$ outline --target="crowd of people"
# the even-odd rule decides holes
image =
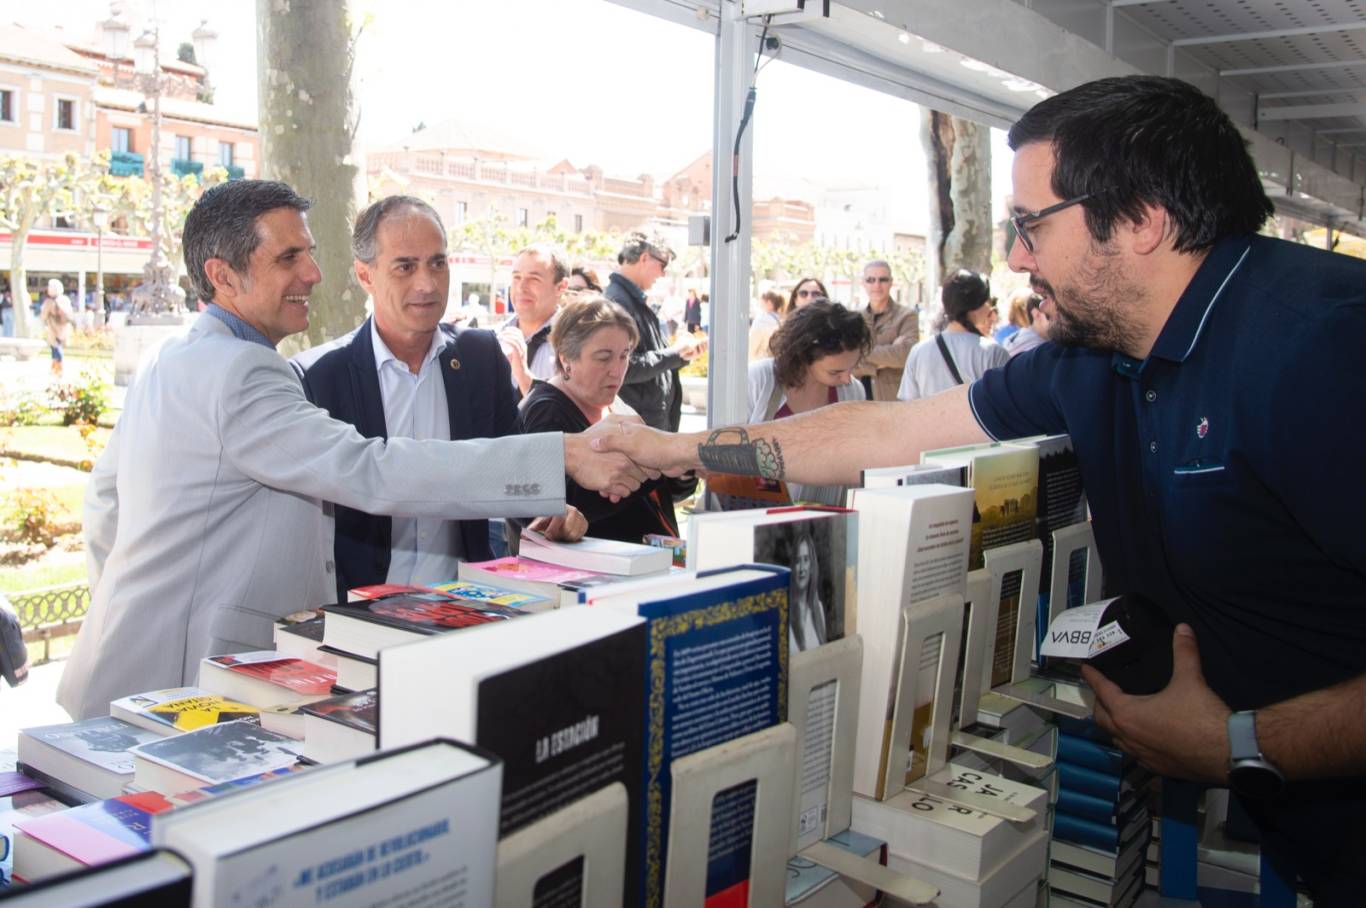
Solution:
[[[352,236],[356,275],[374,300],[374,314],[348,336],[288,363],[274,346],[306,327],[319,272],[306,216],[310,203],[283,183],[238,180],[208,189],[185,221],[186,271],[207,307],[186,336],[167,342],[143,365],[87,489],[85,515],[92,604],[63,677],[58,699],[78,719],[103,714],[116,696],[191,683],[203,655],[270,647],[273,619],[366,582],[422,583],[452,577],[454,562],[491,552],[490,518],[536,519],[564,539],[614,525],[625,535],[671,525],[673,500],[704,470],[739,472],[821,488],[856,483],[862,468],[916,463],[924,449],[1067,432],[1081,468],[1109,591],[1145,595],[1175,624],[1171,683],[1157,695],[1134,697],[1088,665],[1097,722],[1144,765],[1168,777],[1231,787],[1260,830],[1265,855],[1298,873],[1321,905],[1356,904],[1366,878],[1366,608],[1366,552],[1357,525],[1360,496],[1345,492],[1365,430],[1350,407],[1366,393],[1355,350],[1366,313],[1366,264],[1258,234],[1272,209],[1242,135],[1213,100],[1180,80],[1129,75],[1086,84],[1041,101],[1012,127],[1015,238],[1008,261],[1033,291],[1012,304],[998,345],[990,281],[968,269],[950,271],[942,289],[943,323],[922,342],[915,310],[895,302],[888,263],[871,261],[862,270],[866,307],[850,312],[809,277],[765,306],[768,353],[750,366],[750,425],[679,434],[681,367],[706,352],[706,339],[685,330],[671,337],[647,302],[650,289],[674,261],[666,242],[640,233],[628,237],[605,284],[536,246],[517,255],[512,296],[515,322],[497,333],[442,325],[450,277],[441,218],[417,198],[385,198],[361,213]],[[800,623],[793,639],[821,638],[822,627]]]

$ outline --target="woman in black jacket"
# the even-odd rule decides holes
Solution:
[[[610,415],[632,417],[636,416],[617,396],[640,334],[633,318],[619,306],[599,294],[587,294],[563,306],[556,316],[549,340],[556,354],[556,374],[548,381],[535,381],[519,408],[518,429],[524,433],[558,431],[572,434],[581,432]],[[644,483],[634,494],[614,504],[594,491],[582,489],[566,476],[566,501],[581,510],[589,522],[588,536],[640,543],[646,534],[678,535],[671,493],[671,481],[664,478]]]

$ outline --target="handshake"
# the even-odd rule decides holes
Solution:
[[[564,436],[566,473],[580,486],[597,491],[615,502],[633,493],[645,482],[663,475],[677,476],[697,467],[696,456],[699,435],[666,433],[645,426],[639,417],[608,416],[582,433]]]

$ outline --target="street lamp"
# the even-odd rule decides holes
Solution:
[[[94,302],[96,327],[102,327],[106,318],[104,302],[105,295],[104,286],[104,274],[102,264],[102,235],[108,225],[110,209],[106,206],[98,204],[93,209],[92,218],[97,231],[97,276]]]
[[[161,240],[164,227],[164,212],[162,204],[162,172],[160,164],[161,100],[165,79],[159,63],[159,24],[149,34],[145,34],[135,42],[143,67],[150,67],[150,72],[141,75],[141,87],[151,100],[152,135],[147,174],[152,186],[151,243],[151,256],[144,268],[144,281],[131,294],[133,316],[151,316],[154,324],[163,316],[177,316],[184,311],[184,293],[174,280],[174,270],[164,253]]]

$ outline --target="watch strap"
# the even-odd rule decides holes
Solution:
[[[1242,761],[1259,759],[1261,755],[1255,728],[1255,711],[1232,712],[1227,722],[1231,764],[1236,764]]]

